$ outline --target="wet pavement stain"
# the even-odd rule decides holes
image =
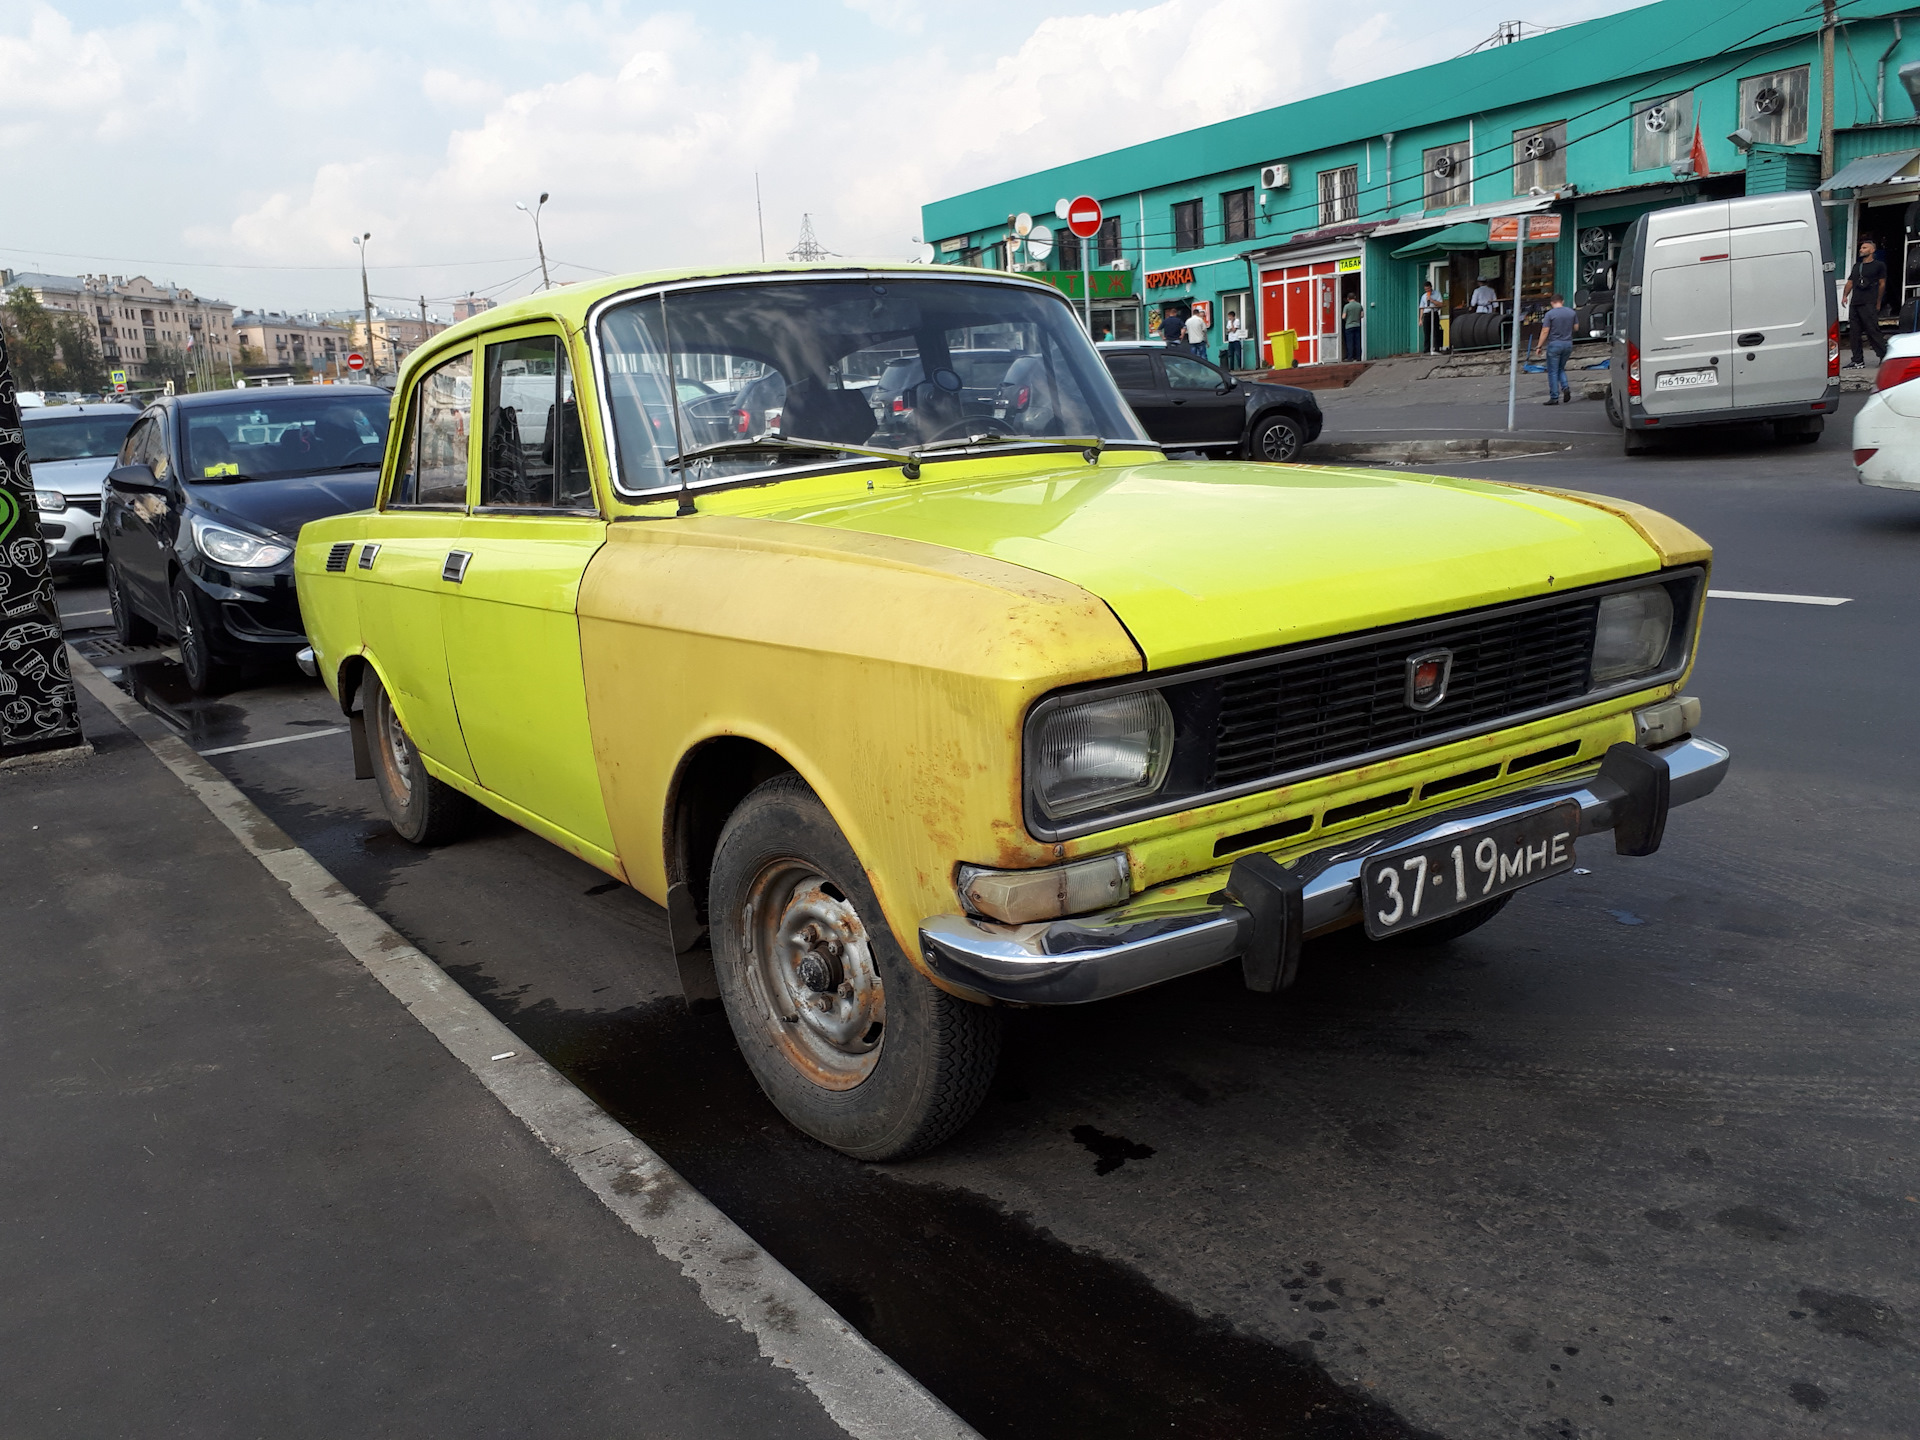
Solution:
[[[1153,1147],[1131,1141],[1122,1136],[1111,1135],[1088,1124],[1080,1124],[1073,1127],[1070,1133],[1073,1139],[1096,1156],[1095,1175],[1106,1175],[1122,1167],[1130,1160],[1143,1160],[1151,1157],[1156,1153]]]
[[[678,998],[612,1012],[566,1011],[546,1000],[523,1006],[475,966],[448,964],[448,972],[527,1043],[647,1143],[866,1336],[990,1440],[1057,1440],[1061,1437],[1347,1440],[1429,1437],[1371,1399],[1342,1389],[1318,1362],[1312,1344],[1276,1345],[1173,1302],[1130,1267],[1067,1244],[975,1192],[901,1179],[828,1150],[794,1131],[759,1093],[717,1008],[692,1013]]]

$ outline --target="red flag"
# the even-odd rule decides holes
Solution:
[[[1691,162],[1696,178],[1709,176],[1710,172],[1705,155],[1703,135],[1698,125],[1695,125],[1690,155]]]

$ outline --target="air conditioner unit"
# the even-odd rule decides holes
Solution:
[[[1262,167],[1260,173],[1260,188],[1268,190],[1289,188],[1290,184],[1290,164],[1283,162],[1278,162]]]
[[[1132,261],[1127,258],[1121,258],[1110,262],[1106,268],[1118,271],[1126,271],[1132,269]]]

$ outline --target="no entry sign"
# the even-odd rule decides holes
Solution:
[[[364,357],[356,352],[349,354],[346,358],[347,367],[351,370],[357,372],[364,368],[365,362]]]
[[[1066,217],[1069,228],[1074,235],[1083,239],[1091,238],[1098,233],[1103,219],[1103,212],[1099,202],[1089,196],[1080,196],[1069,202]]]

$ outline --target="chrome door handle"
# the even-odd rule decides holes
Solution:
[[[441,577],[445,582],[460,583],[472,558],[471,552],[455,550],[449,552],[443,565]]]

